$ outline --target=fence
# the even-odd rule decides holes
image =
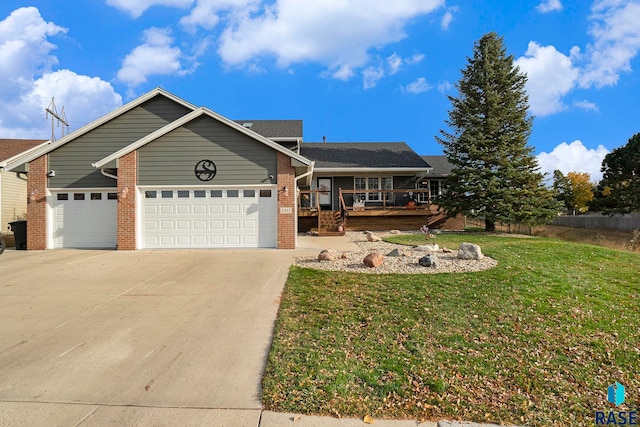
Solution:
[[[577,227],[614,229],[627,231],[640,229],[640,214],[634,214],[607,216],[599,214],[588,214],[590,215],[567,216],[562,216],[558,217],[553,221],[553,225]]]
[[[532,229],[530,226],[519,224],[509,224],[495,223],[495,230],[498,232],[513,233],[517,234],[532,235]],[[465,220],[465,228],[485,228],[485,222],[483,218],[471,218],[467,217]]]

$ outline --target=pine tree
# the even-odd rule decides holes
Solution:
[[[525,91],[526,77],[514,64],[513,56],[507,56],[502,38],[493,32],[485,35],[474,45],[473,56],[463,70],[461,79],[456,85],[458,97],[449,96],[452,106],[446,123],[451,131],[440,130],[442,137],[436,137],[437,141],[443,145],[445,154],[454,167],[445,184],[447,193],[439,205],[450,215],[463,214],[485,218],[485,231],[495,231],[495,222],[537,224],[547,221],[559,212],[559,203],[553,198],[554,192],[543,185],[543,178],[531,147],[527,145],[531,130],[533,118],[528,114],[528,98]]]

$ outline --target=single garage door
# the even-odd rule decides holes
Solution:
[[[117,242],[117,193],[113,191],[85,190],[70,190],[52,193],[53,227],[53,235],[51,240],[53,248],[116,248]]]
[[[277,224],[276,207],[276,187],[257,188],[180,189],[142,189],[143,210],[142,225],[142,247],[147,248],[222,248],[245,247],[276,247]]]

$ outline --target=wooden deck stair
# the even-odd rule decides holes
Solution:
[[[341,222],[341,216],[339,211],[320,211],[318,233],[319,236],[344,236],[346,232],[342,231],[338,231],[338,227]]]

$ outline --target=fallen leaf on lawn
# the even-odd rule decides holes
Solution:
[[[369,415],[365,415],[363,421],[367,424],[374,424],[375,420],[370,416]]]

